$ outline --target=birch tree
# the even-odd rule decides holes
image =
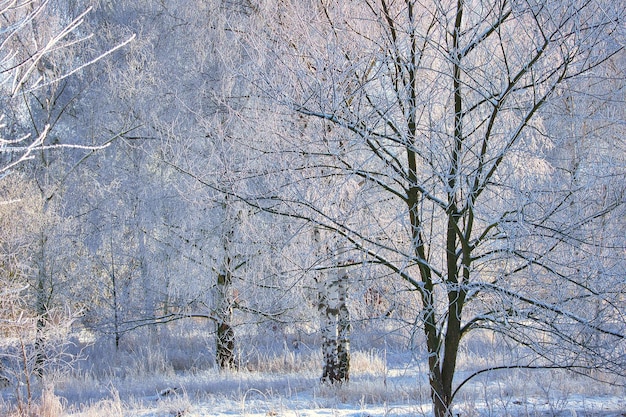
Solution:
[[[622,9],[597,1],[411,1],[368,0],[349,2],[324,1],[276,2],[266,16],[268,26],[257,46],[259,64],[265,75],[256,79],[262,95],[307,121],[307,128],[284,121],[270,148],[254,144],[271,171],[266,192],[242,196],[248,203],[277,214],[302,219],[342,237],[367,262],[383,266],[420,296],[415,308],[424,339],[434,413],[438,417],[450,416],[455,394],[473,377],[488,371],[517,368],[566,368],[577,372],[592,365],[623,377],[624,333],[622,285],[615,271],[622,267],[623,237],[612,235],[610,242],[593,238],[609,231],[624,209],[623,186],[587,171],[595,180],[579,187],[553,173],[557,132],[549,128],[549,111],[568,86],[596,77],[609,61],[623,54]],[[493,363],[462,380],[454,377],[462,341],[477,330],[499,334],[526,354],[511,363]],[[302,189],[327,180],[358,180],[364,183],[349,223],[332,212],[325,198],[304,193]],[[589,263],[596,254],[612,271],[589,273]],[[588,197],[606,189],[601,205],[587,204]],[[566,140],[578,143],[586,137],[579,133]],[[579,247],[603,248],[593,255]],[[593,345],[583,333],[599,337]],[[585,152],[598,152],[590,142]],[[611,179],[624,174],[612,171]],[[573,253],[578,260],[572,269]]]
[[[316,264],[314,278],[318,293],[317,298],[320,321],[320,330],[322,342],[322,354],[323,360],[321,381],[328,383],[343,383],[349,381],[350,361],[350,333],[351,327],[348,301],[350,282],[348,269],[354,262],[350,257],[352,250],[351,246],[343,246],[344,242],[336,232],[322,228],[314,227],[313,232],[313,243]],[[349,224],[351,212],[358,185],[350,181],[340,184],[333,184],[331,179],[326,179],[325,190],[336,193],[336,197],[327,200],[335,216],[343,219],[342,223]]]
[[[348,289],[348,277],[345,269],[336,264],[337,258],[329,241],[322,238],[322,232],[318,229],[313,230],[313,245],[315,249],[316,271],[313,278],[317,288],[317,304],[318,308],[322,356],[323,360],[321,381],[327,383],[340,383],[349,381],[349,344],[350,318],[347,305]],[[329,266],[324,264],[330,262]]]

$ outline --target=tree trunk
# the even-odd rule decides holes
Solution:
[[[322,343],[323,368],[321,381],[325,383],[334,383],[338,381],[337,333],[337,311],[331,307],[331,301],[332,283],[329,283],[324,272],[319,274],[324,278],[318,281],[318,310],[320,314],[320,327]]]
[[[33,366],[33,373],[42,378],[45,359],[44,333],[48,314],[48,297],[46,293],[46,263],[45,258],[46,254],[45,250],[46,240],[45,236],[41,236],[40,247],[37,281],[36,308],[37,319],[36,323],[35,352],[35,360]]]
[[[118,282],[116,274],[116,267],[114,254],[113,249],[114,249],[113,240],[113,233],[111,228],[110,237],[110,255],[111,259],[110,270],[110,274],[112,294],[113,322],[114,332],[114,338],[115,348],[118,352],[120,341],[121,336],[120,327],[120,306],[118,290]]]
[[[230,271],[226,268],[222,273],[218,274],[217,280],[216,303],[216,362],[220,369],[227,369],[235,367],[235,357],[234,352],[235,338],[234,331],[232,327],[232,307],[229,295],[232,278]],[[226,267],[230,264],[227,257]]]
[[[235,338],[233,329],[227,322],[222,322],[217,325],[216,360],[220,369],[229,369],[234,368],[235,364],[234,351],[234,342]]]
[[[215,359],[217,364],[220,369],[230,369],[235,367],[235,337],[234,330],[232,326],[234,301],[232,296],[233,266],[234,259],[233,248],[236,227],[238,220],[232,211],[233,207],[229,205],[227,198],[223,205],[224,215],[224,229],[222,233],[222,247],[223,251],[222,258],[221,270],[217,275],[216,289],[214,303],[214,310],[216,330],[216,344]]]
[[[339,381],[344,382],[349,382],[350,354],[350,317],[347,305],[348,287],[348,275],[344,268],[340,268],[338,278],[338,319],[337,323],[338,327],[338,338],[337,349],[338,369],[337,376]]]
[[[451,384],[447,384],[443,375],[442,368],[444,369],[450,365],[446,363],[446,358],[441,358],[441,351],[433,352],[429,348],[429,380],[431,391],[431,396],[433,407],[434,417],[451,417],[452,392],[452,388]],[[444,364],[440,364],[442,360]]]
[[[349,346],[350,326],[350,318],[347,306],[348,277],[345,268],[339,268],[337,274],[331,275],[324,271],[318,271],[315,276],[318,289],[318,309],[320,316],[320,328],[322,340],[323,368],[321,382],[330,384],[349,382],[350,352]],[[324,258],[332,258],[327,246],[321,243],[319,230],[315,230],[314,237],[319,254]]]
[[[450,393],[446,394],[447,393],[438,393],[433,390],[432,393],[432,399],[435,417],[451,417],[452,415],[450,409],[451,402]]]
[[[44,335],[47,318],[47,310],[45,301],[40,298],[41,294],[38,294],[37,308],[36,335],[34,349],[35,347],[35,358],[33,370],[34,374],[40,377],[43,376],[45,360],[45,348]],[[39,291],[42,288],[38,288]]]

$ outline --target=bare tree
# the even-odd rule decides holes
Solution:
[[[624,186],[586,170],[593,181],[579,187],[557,172],[554,149],[557,133],[549,127],[550,111],[566,89],[595,77],[608,61],[624,53],[618,32],[624,11],[599,1],[432,1],[426,2],[374,0],[356,3],[328,1],[276,2],[266,17],[268,26],[256,48],[266,76],[256,79],[263,95],[308,120],[308,128],[280,118],[281,127],[268,148],[260,141],[254,145],[267,164],[264,171],[254,172],[270,185],[265,193],[242,195],[247,202],[271,212],[307,221],[342,238],[367,262],[383,266],[419,294],[418,317],[424,340],[435,416],[450,416],[454,396],[468,380],[486,371],[515,368],[565,368],[576,371],[590,364],[623,376],[624,324],[620,311],[623,304],[617,270],[624,267],[618,253],[624,249],[624,236],[598,240],[624,209]],[[462,339],[475,329],[498,333],[531,355],[512,363],[494,363],[461,381],[454,381]],[[329,179],[346,182],[355,179],[363,183],[349,223],[326,203],[334,196],[304,192]],[[582,247],[595,247],[605,269],[590,272],[590,253]],[[588,204],[589,196],[605,195],[601,204]],[[578,144],[585,137],[578,134],[569,139]],[[583,334],[597,335],[596,344]],[[612,169],[611,179],[624,175]],[[599,152],[589,142],[587,152]]]
[[[88,68],[130,41],[132,37],[113,48],[100,47],[92,34],[86,33],[85,19],[90,7],[79,12],[48,1],[8,2],[1,18],[13,25],[4,31],[2,65],[6,78],[2,86],[2,101],[12,113],[10,117],[12,134],[20,138],[6,141],[0,153],[6,159],[0,169],[5,174],[13,168],[25,172],[36,181],[41,203],[30,208],[37,212],[32,221],[39,226],[38,235],[26,262],[30,264],[32,275],[28,281],[34,297],[32,304],[36,318],[35,357],[35,373],[43,377],[46,362],[45,341],[51,312],[61,303],[61,299],[69,294],[67,282],[74,273],[81,245],[72,238],[63,200],[68,178],[77,166],[96,151],[107,147],[116,136],[105,138],[81,137],[82,126],[77,127],[72,118],[82,94],[88,89],[90,79],[85,73]],[[66,148],[80,151],[61,158],[52,150]],[[89,49],[102,52],[89,53]]]
[[[349,382],[350,360],[350,333],[351,327],[348,300],[350,284],[349,275],[349,269],[355,262],[351,259],[352,249],[351,245],[346,245],[340,234],[335,231],[323,228],[313,227],[313,247],[315,267],[314,279],[318,293],[318,310],[320,318],[320,331],[322,339],[322,355],[323,359],[322,382],[335,383]],[[327,209],[332,212],[347,225],[351,224],[351,213],[359,186],[353,181],[334,182],[331,178],[326,178],[323,190],[337,195],[326,199]]]
[[[13,271],[3,278],[2,304],[11,308],[3,310],[2,323],[19,344],[10,343],[3,348],[2,357],[9,360],[19,406],[30,406],[33,382],[43,377],[49,380],[54,374],[71,368],[73,356],[66,353],[69,326],[73,323],[76,303],[71,298],[68,282],[77,275],[82,246],[73,234],[72,227],[76,225],[69,217],[62,197],[68,177],[85,158],[108,145],[107,137],[102,143],[80,135],[81,129],[72,129],[67,117],[74,109],[77,99],[89,83],[80,78],[88,68],[130,42],[133,36],[113,47],[96,45],[94,34],[86,33],[85,19],[91,8],[65,13],[57,2],[45,0],[21,1],[0,1],[0,101],[3,109],[0,119],[0,174],[3,184],[1,195],[3,224],[21,224],[19,252],[12,250],[16,237],[2,234],[2,258],[11,257],[11,261],[3,264],[3,271]],[[53,150],[79,150],[65,153],[65,160],[55,157]]]
[[[50,128],[47,124],[35,131],[22,131],[13,125],[23,117],[19,111],[24,109],[19,103],[25,96],[35,91],[58,84],[98,61],[132,41],[134,35],[114,47],[90,56],[81,55],[76,51],[87,45],[93,34],[84,35],[80,33],[86,14],[90,12],[90,7],[68,20],[49,11],[49,0],[30,0],[23,2],[15,0],[3,0],[0,4],[0,18],[3,28],[0,34],[0,91],[5,110],[0,116],[0,127],[4,132],[0,138],[0,156],[2,160],[0,167],[0,175],[23,162],[35,158],[37,152],[45,149],[65,147],[94,150],[99,147],[84,143],[45,143]],[[6,113],[6,109],[12,109],[10,114]]]
[[[348,277],[346,269],[338,266],[338,258],[333,239],[323,239],[322,236],[328,237],[328,235],[315,228],[313,234],[314,257],[316,264],[313,278],[317,288],[317,302],[320,324],[320,331],[322,343],[321,347],[323,360],[321,381],[327,383],[341,383],[349,381],[350,359],[350,317],[347,305],[348,291]]]
[[[190,2],[173,1],[156,3],[152,1],[118,2],[106,17],[143,34],[130,46],[121,68],[108,73],[111,91],[106,102],[108,114],[116,114],[114,125],[130,126],[114,149],[107,149],[106,169],[97,169],[102,195],[87,196],[84,211],[94,209],[93,233],[101,278],[111,286],[109,246],[95,236],[107,230],[106,221],[111,215],[118,220],[116,231],[125,230],[128,244],[115,247],[118,271],[128,271],[145,283],[146,303],[160,305],[162,314],[148,314],[149,308],[135,308],[132,314],[123,314],[115,321],[115,309],[108,305],[105,316],[96,307],[89,317],[106,329],[118,328],[120,334],[142,327],[192,317],[205,318],[208,329],[215,335],[215,362],[221,369],[236,366],[237,327],[245,320],[271,320],[272,314],[256,314],[276,310],[270,298],[252,296],[260,287],[253,283],[264,279],[261,258],[269,259],[269,251],[262,251],[252,236],[256,236],[255,226],[264,224],[236,201],[204,184],[215,181],[222,189],[231,187],[246,161],[240,151],[246,127],[238,116],[248,110],[248,85],[238,71],[248,65],[245,51],[233,34],[247,29],[245,22],[256,10],[248,1],[215,1]],[[136,292],[140,288],[129,288],[130,301],[134,306],[142,296]],[[131,263],[140,259],[140,267],[133,270]],[[105,305],[108,293],[98,298]],[[108,129],[106,115],[100,122]],[[276,291],[276,284],[265,287]]]
[[[70,343],[70,328],[79,311],[73,308],[71,301],[56,293],[62,293],[70,272],[76,265],[76,261],[65,257],[61,262],[60,252],[47,247],[45,273],[39,273],[38,269],[41,265],[41,236],[45,235],[67,250],[72,249],[64,232],[69,223],[58,215],[43,214],[41,208],[45,203],[34,180],[23,173],[16,173],[2,180],[0,191],[5,200],[0,206],[0,222],[2,226],[0,236],[0,266],[2,291],[0,295],[0,329],[5,338],[0,354],[0,379],[15,391],[15,401],[13,405],[26,414],[34,403],[37,384],[44,376],[46,382],[52,383],[55,377],[61,376],[71,369],[77,357],[69,352]]]

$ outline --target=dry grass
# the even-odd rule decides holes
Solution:
[[[31,403],[23,403],[13,404],[6,402],[0,403],[0,412],[7,417],[62,417],[66,415],[66,401],[54,393],[54,390],[50,384],[43,389],[39,398]]]
[[[356,351],[351,354],[350,363],[350,370],[353,375],[367,375],[384,377],[388,370],[385,356],[385,352],[381,352],[377,350],[370,350],[368,351]]]
[[[79,411],[70,414],[75,417],[124,417],[124,408],[118,392],[114,388],[111,391],[111,397],[86,406],[80,406]]]
[[[39,417],[60,417],[63,415],[65,407],[61,398],[55,395],[53,388],[51,386],[46,388],[45,388],[39,401],[39,404],[35,408],[36,412],[34,413]]]
[[[255,352],[247,356],[242,368],[251,372],[276,373],[283,373],[306,372],[314,371],[318,369],[322,358],[321,353],[316,351],[312,352],[303,353],[287,350],[276,352]]]
[[[192,341],[181,341],[181,336],[152,338],[137,334],[116,351],[110,343],[97,343],[84,352],[89,355],[69,376],[54,380],[56,386],[39,386],[38,394],[29,408],[19,411],[14,404],[0,398],[0,415],[14,417],[121,417],[131,411],[150,410],[158,415],[175,415],[194,414],[192,405],[231,402],[248,411],[270,407],[275,411],[297,398],[305,399],[307,407],[339,407],[343,404],[357,405],[365,409],[370,405],[391,404],[409,404],[416,407],[428,404],[430,400],[425,361],[406,352],[387,353],[386,349],[353,350],[351,357],[351,379],[349,384],[330,386],[320,384],[321,354],[312,342],[296,349],[289,343],[272,347],[269,342],[250,344],[256,347],[246,352],[239,352],[239,369],[226,372],[218,371],[208,359],[211,352],[210,338],[194,336]],[[564,409],[566,399],[581,392],[591,395],[611,394],[617,396],[624,395],[624,389],[593,383],[589,384],[589,380],[566,372],[544,371],[505,371],[482,375],[466,385],[458,395],[456,411],[465,416],[505,413],[527,398],[540,398],[556,412]],[[487,355],[506,360],[506,352],[497,353],[499,348],[495,340],[477,339],[470,342],[459,359],[460,377],[484,366]],[[164,388],[176,388],[174,395],[158,395]]]

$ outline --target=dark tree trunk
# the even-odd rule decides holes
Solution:
[[[228,369],[235,367],[235,335],[232,326],[232,301],[230,295],[230,288],[232,281],[232,277],[229,269],[231,260],[227,258],[225,264],[227,269],[222,273],[218,274],[217,280],[216,311],[216,362],[220,369]]]
[[[234,348],[235,342],[235,336],[232,327],[226,323],[218,323],[217,330],[216,353],[216,361],[220,369],[229,369],[235,366]]]
[[[339,270],[338,283],[338,321],[337,319],[338,335],[337,351],[338,369],[337,375],[340,382],[349,382],[350,356],[350,317],[347,305],[348,289],[348,277],[343,267]]]
[[[48,316],[48,300],[46,284],[46,274],[45,249],[46,239],[43,235],[40,242],[41,247],[40,251],[39,270],[37,278],[36,310],[37,318],[36,324],[35,349],[35,358],[33,366],[33,373],[41,378],[43,376],[45,361],[45,347],[44,334]]]

